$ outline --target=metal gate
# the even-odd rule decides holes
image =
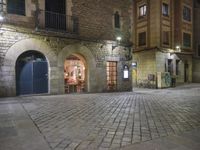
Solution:
[[[48,93],[48,65],[46,61],[36,58],[33,54],[34,57],[31,57],[31,58],[35,58],[31,60],[26,61],[28,60],[25,58],[30,58],[30,57],[23,57],[23,59],[19,59],[16,64],[16,79],[17,95],[33,94]]]

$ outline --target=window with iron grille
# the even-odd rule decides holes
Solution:
[[[138,45],[141,46],[145,46],[146,44],[146,32],[141,32],[143,33],[139,33],[139,37],[137,38],[139,38],[138,43],[139,41]]]
[[[25,0],[7,0],[7,13],[20,15],[24,15],[25,17]]]
[[[169,31],[163,31],[163,44],[168,45],[169,45]]]
[[[114,15],[114,22],[115,28],[120,28],[120,16],[118,11],[116,11]]]
[[[162,6],[162,14],[165,16],[169,16],[169,5],[165,3],[163,3]]]
[[[183,19],[187,21],[191,21],[191,9],[185,6],[183,8]]]
[[[113,61],[109,61],[108,63],[107,61],[107,68],[106,66],[107,72],[107,89],[110,90],[116,90],[117,88],[117,62]]]
[[[187,33],[183,33],[183,46],[186,47],[190,48],[191,46],[191,34]]]
[[[139,17],[143,17],[146,16],[147,12],[147,5],[145,4],[139,7]]]

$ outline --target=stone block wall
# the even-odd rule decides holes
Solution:
[[[156,58],[155,51],[153,50],[149,51],[145,51],[136,53],[133,54],[133,61],[136,62],[137,62],[137,78],[138,82],[140,80],[146,80],[148,79],[148,75],[151,74],[157,75],[156,74]]]
[[[112,43],[108,42],[109,43],[101,42],[103,43],[83,41],[76,39],[71,39],[59,36],[33,31],[31,29],[18,27],[9,25],[3,25],[0,40],[0,92],[0,97],[5,96],[16,96],[16,87],[15,66],[17,58],[24,52],[31,50],[35,50],[40,52],[45,55],[48,61],[49,65],[49,94],[64,94],[64,62],[67,57],[72,54],[78,54],[84,57],[87,63],[87,88],[86,92],[100,92],[107,91],[106,74],[106,62],[109,57],[112,59],[114,56],[119,58],[118,65],[119,63],[118,82],[118,91],[126,91],[131,89],[131,82],[126,82],[122,80],[122,75],[123,75],[121,71],[124,63],[130,65],[130,61],[126,60],[126,57],[129,52],[122,46],[112,50]]]
[[[73,0],[72,3],[73,4],[72,9],[72,15],[76,16],[79,18],[80,32],[80,36],[87,38],[101,39],[108,40],[115,40],[117,35],[121,35],[123,40],[128,41],[130,37],[131,29],[131,15],[133,14],[130,14],[131,2],[129,1],[120,0],[116,2],[115,0],[100,0],[102,1],[86,0],[82,1],[78,0]],[[120,15],[120,24],[121,26],[119,30],[114,28],[114,15],[115,11],[118,11]]]

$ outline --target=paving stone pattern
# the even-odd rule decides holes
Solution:
[[[200,88],[184,89],[172,90],[167,90],[163,93],[158,90],[152,90],[146,93],[138,92],[118,93],[88,94],[70,95],[48,96],[26,97],[22,97],[21,102],[35,124],[53,150],[71,150],[75,149],[79,150],[88,149],[98,149],[102,150],[120,148],[128,145],[151,140],[157,138],[180,133],[200,127]]]

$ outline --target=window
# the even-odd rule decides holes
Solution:
[[[114,22],[115,28],[120,28],[120,16],[118,11],[116,11],[114,15]]]
[[[180,60],[176,60],[176,75],[179,75],[179,64]]]
[[[187,21],[191,21],[191,9],[185,6],[183,8],[183,19]]]
[[[108,63],[107,61],[107,68],[106,66],[107,72],[107,89],[110,90],[116,90],[117,88],[117,62],[113,61],[109,61]]]
[[[191,45],[191,34],[187,33],[183,33],[183,46],[185,47],[189,47],[190,49]]]
[[[146,16],[147,10],[147,6],[145,5],[143,5],[139,7],[139,17],[143,17]]]
[[[123,70],[123,77],[124,79],[128,79],[129,77],[129,67],[126,65],[124,65]]]
[[[141,32],[143,33],[139,33],[139,41],[138,45],[141,46],[145,46],[146,44],[146,32]]]
[[[7,12],[11,14],[25,15],[25,0],[7,0]]]
[[[162,14],[165,16],[169,16],[169,5],[165,3],[163,3],[162,8]]]
[[[169,45],[169,31],[163,31],[163,44],[168,45]]]

